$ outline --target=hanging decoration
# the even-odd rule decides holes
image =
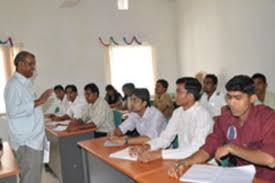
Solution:
[[[5,44],[9,43],[12,48],[13,46],[13,42],[11,37],[8,37],[6,41],[4,41],[0,40],[0,44]]]
[[[101,37],[98,38],[100,43],[104,46],[107,47],[111,46],[112,44],[117,45],[121,45],[120,43],[115,40],[113,36],[112,35],[109,39],[108,43],[105,43]],[[133,36],[131,40],[129,42],[126,37],[123,37],[123,42],[127,45],[131,45],[135,43],[139,45],[142,45],[142,42],[138,40],[136,36]]]

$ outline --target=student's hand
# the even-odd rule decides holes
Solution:
[[[229,145],[225,145],[221,147],[220,147],[216,150],[215,157],[216,160],[221,161],[221,158],[228,155],[229,153],[230,155],[231,145],[232,144],[227,144]]]
[[[52,114],[50,117],[51,120],[54,121],[61,121],[60,117],[56,115]]]
[[[75,120],[76,121],[71,121],[68,126],[66,130],[69,131],[69,132],[78,130],[80,125],[79,121]]]
[[[123,137],[112,136],[114,135],[110,136],[110,138],[109,138],[113,144],[124,145],[125,143],[125,138]]]
[[[142,153],[138,156],[138,161],[140,161],[144,163],[147,163],[161,158],[161,152],[160,150],[158,151],[146,151]]]
[[[181,161],[176,164],[168,169],[168,176],[173,177],[171,178],[179,179],[186,169],[187,167],[186,163],[183,161],[185,160]]]
[[[150,148],[151,147],[147,144],[143,144],[145,145],[138,145],[130,147],[129,151],[129,155],[133,157],[136,156],[138,156],[144,152],[149,150]]]

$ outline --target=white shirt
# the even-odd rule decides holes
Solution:
[[[226,102],[224,93],[220,92],[216,90],[211,96],[208,101],[208,95],[205,93],[203,93],[202,98],[201,96],[200,102],[209,112],[212,117],[221,115],[221,110],[223,106],[227,105]]]
[[[181,107],[177,108],[174,112],[165,130],[161,134],[159,138],[152,139],[148,143],[153,151],[161,148],[165,148],[169,147],[174,138],[178,135],[179,149],[183,150],[188,148],[188,151],[193,153],[199,149],[203,145],[208,134],[212,132],[214,122],[208,111],[202,106],[197,102],[190,108],[185,110]]]
[[[112,110],[107,102],[102,97],[98,97],[94,104],[86,104],[82,112],[81,117],[82,121],[85,123],[93,122],[96,126],[96,131],[101,132],[105,132],[107,133],[113,131],[115,128],[114,119],[114,115]]]
[[[37,107],[34,107],[34,101],[36,98],[35,93],[32,86],[31,80],[16,72],[12,78],[8,82],[6,86],[4,95],[8,119],[10,140],[12,148],[16,150],[21,146],[25,145],[36,150],[43,150],[44,141],[45,139],[44,120],[42,108],[41,106]]]
[[[77,96],[73,102],[69,101],[69,106],[67,112],[66,110],[66,114],[72,118],[80,118],[81,116],[82,111],[83,109],[87,103],[87,102],[78,96]]]
[[[167,121],[164,115],[156,108],[152,106],[153,107],[147,107],[142,118],[138,113],[132,112],[129,115],[129,116],[119,127],[123,134],[124,134],[128,131],[133,131],[135,128],[141,136],[146,136],[152,139],[155,138],[159,137],[160,133],[166,128],[167,122]]]
[[[63,100],[58,99],[56,96],[52,97],[52,101],[48,110],[47,109],[47,113],[51,114],[55,114],[61,116],[67,113],[65,112],[68,111],[69,107],[69,105],[70,105],[68,100],[67,99],[66,94],[63,99]]]

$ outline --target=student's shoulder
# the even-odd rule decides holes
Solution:
[[[275,112],[271,107],[261,104],[259,105],[257,105],[253,107],[253,110],[255,118],[260,119],[262,121],[267,121],[271,120],[275,121]]]
[[[208,115],[209,114],[210,116],[209,112],[205,106],[199,102],[197,102],[197,104],[195,105],[197,105],[195,110],[197,114],[204,114]]]

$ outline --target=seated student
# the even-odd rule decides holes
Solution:
[[[257,73],[252,76],[256,89],[256,91],[257,99],[255,103],[256,105],[259,104],[264,104],[274,109],[275,109],[275,94],[269,91],[267,91],[268,84],[266,78],[263,74],[259,73]]]
[[[166,127],[167,121],[163,114],[159,110],[152,106],[150,106],[150,95],[147,89],[140,88],[134,90],[131,97],[132,112],[130,113],[128,118],[117,128],[115,130],[113,134],[110,139],[111,139],[113,143],[120,144],[140,144],[154,138],[157,138],[160,134]],[[132,130],[136,129],[140,136],[138,137],[129,138],[129,140],[127,136],[121,137],[129,131],[134,131]]]
[[[223,108],[225,108],[226,105],[225,96],[223,92],[217,91],[218,79],[214,74],[207,74],[204,79],[203,82],[203,92],[204,92],[200,100],[200,103],[209,111],[211,116],[213,117],[221,115]]]
[[[54,88],[55,97],[53,102],[50,107],[47,111],[47,116],[50,116],[52,114],[60,115],[64,115],[68,109],[69,104],[69,100],[68,102],[65,91],[62,85],[56,85]]]
[[[137,146],[130,149],[130,155],[138,155],[138,158],[140,161],[147,162],[161,158],[165,156],[165,150],[160,150],[169,147],[173,140],[178,134],[179,150],[184,151],[193,152],[197,151],[204,142],[208,134],[212,132],[212,128],[214,123],[208,111],[197,102],[200,99],[201,85],[197,79],[190,77],[184,77],[178,79],[176,83],[177,84],[176,93],[176,101],[179,106],[174,112],[166,128],[160,135],[160,137],[151,140],[145,144],[141,146]]]
[[[66,95],[69,102],[69,104],[68,108],[66,112],[67,113],[62,116],[60,116],[54,115],[54,114],[50,116],[50,119],[54,121],[63,121],[75,118],[79,118],[81,116],[81,112],[86,103],[85,101],[81,99],[78,95],[77,88],[75,85],[67,85],[65,89]]]
[[[228,111],[218,117],[215,123],[213,133],[208,136],[204,145],[196,152],[191,156],[179,162],[176,167],[171,168],[169,171],[170,176],[179,178],[185,168],[194,164],[207,162],[206,161],[210,158],[215,156],[216,160],[220,161],[225,158],[229,158],[229,162],[235,163],[237,166],[241,165],[254,164],[256,168],[256,177],[269,181],[273,183],[275,182],[275,135],[275,112],[271,109],[263,105],[254,106],[253,104],[256,99],[255,90],[255,86],[252,79],[249,76],[239,75],[234,77],[226,83],[227,97],[227,103],[231,111]]]
[[[79,119],[76,119],[72,121],[69,125],[68,130],[71,131],[80,129],[85,128],[96,128],[96,130],[95,137],[99,137],[106,136],[108,132],[110,132],[114,130],[115,129],[113,112],[106,101],[101,97],[99,95],[99,90],[97,86],[93,83],[91,83],[86,85],[84,89],[85,91],[85,98],[87,103],[83,109],[82,113]]]
[[[126,110],[131,111],[131,101],[130,96],[131,98],[132,93],[135,89],[135,85],[132,83],[125,83],[122,88],[124,94],[122,106],[122,110]]]
[[[121,108],[122,102],[122,97],[120,93],[118,92],[117,91],[112,85],[107,85],[105,89],[106,91],[105,100],[107,101],[111,108]]]
[[[166,93],[168,88],[168,83],[166,80],[162,79],[161,79],[156,82],[155,91],[154,103],[153,101],[154,106],[160,110],[164,115],[168,120],[170,118],[172,114],[174,109],[174,105],[171,97]]]

